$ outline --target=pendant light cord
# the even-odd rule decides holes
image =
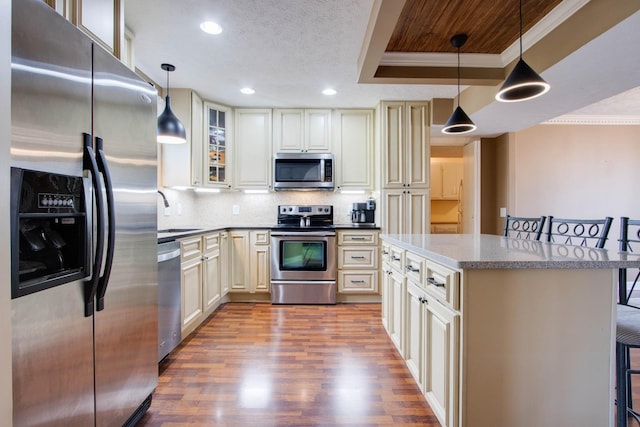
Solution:
[[[457,100],[458,108],[460,105],[460,48],[458,45],[457,50],[457,87],[458,95]]]
[[[523,49],[522,44],[523,22],[522,15],[522,0],[519,0],[519,29],[520,35],[519,39],[520,49],[520,59],[522,59],[522,53]]]
[[[167,70],[167,96],[169,96],[169,71],[167,68],[166,72]]]

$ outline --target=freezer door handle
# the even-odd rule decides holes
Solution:
[[[104,299],[106,292],[113,262],[114,251],[115,225],[115,213],[112,181],[103,147],[103,139],[96,136],[97,165],[99,170],[102,174],[105,187],[107,206],[108,236],[105,264],[104,271],[98,282],[97,297],[97,311],[104,310]]]
[[[104,214],[103,200],[97,192],[100,191],[99,172],[96,160],[92,146],[92,138],[90,134],[83,133],[83,142],[84,146],[83,155],[83,169],[90,171],[95,196],[96,210],[96,247],[91,276],[85,283],[85,317],[89,317],[93,315],[94,311],[94,302],[97,290],[104,250]]]

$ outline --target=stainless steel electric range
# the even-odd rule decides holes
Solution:
[[[308,205],[302,206],[282,205],[278,207],[278,225],[271,230],[271,299],[273,304],[336,304],[336,234],[333,224],[333,205]]]

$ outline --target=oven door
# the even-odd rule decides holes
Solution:
[[[271,263],[271,280],[297,281],[319,281],[336,280],[336,239],[335,232],[271,232],[271,248],[272,252]]]

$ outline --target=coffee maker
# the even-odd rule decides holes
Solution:
[[[351,222],[354,224],[375,224],[375,200],[372,198],[368,198],[366,202],[362,203],[353,203],[351,210]]]

